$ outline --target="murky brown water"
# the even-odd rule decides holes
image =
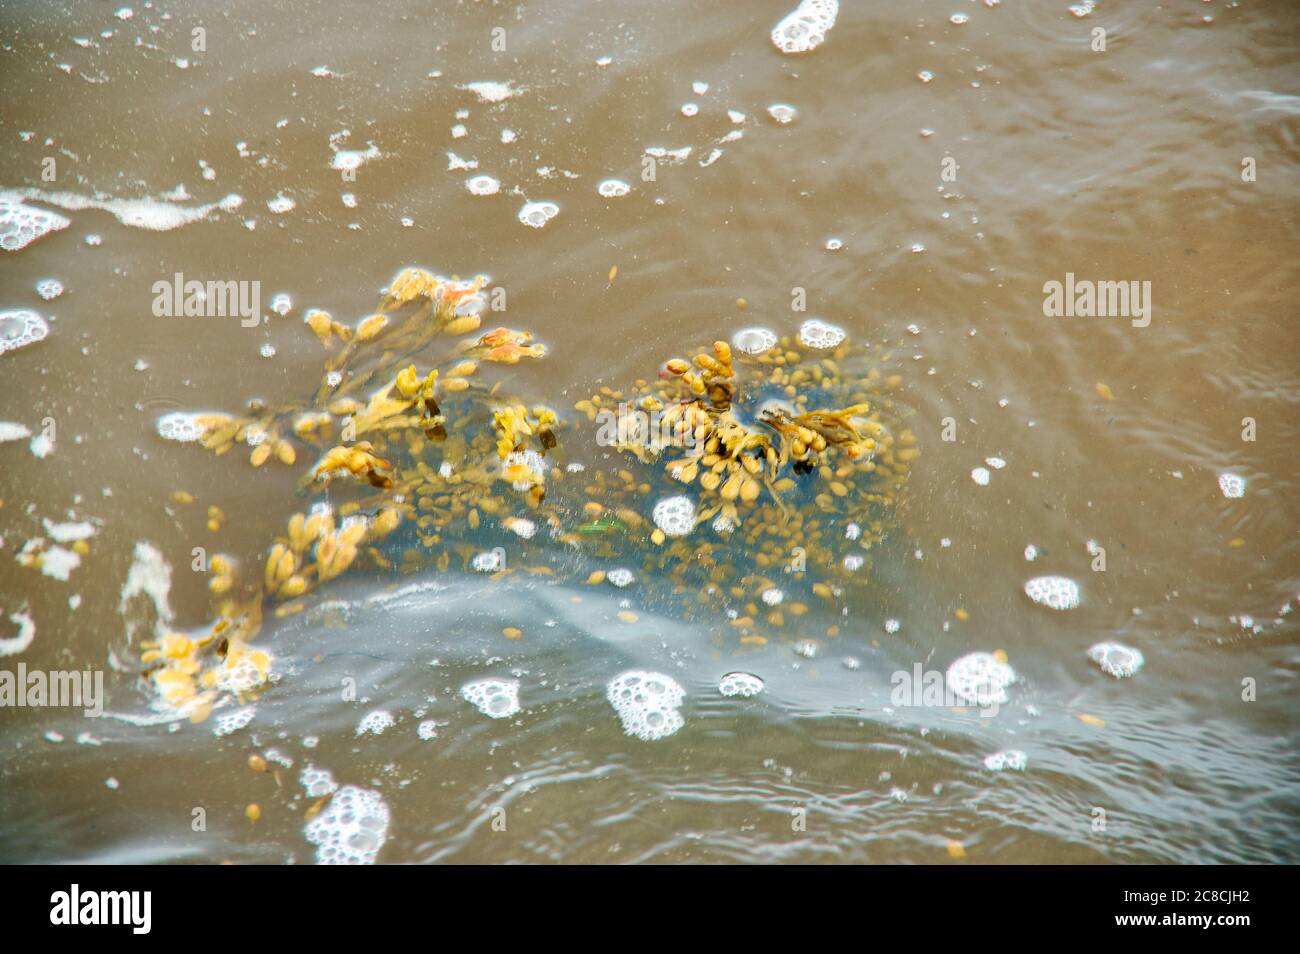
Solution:
[[[824,45],[802,57],[779,54],[768,34],[794,3],[375,4],[131,3],[128,19],[104,3],[0,3],[0,189],[40,190],[27,204],[64,214],[72,224],[0,259],[0,309],[33,309],[49,320],[45,340],[0,356],[0,419],[54,438],[44,458],[24,438],[0,443],[0,638],[30,615],[36,638],[3,668],[105,671],[105,717],[48,707],[0,711],[0,860],[309,862],[303,768],[382,794],[391,818],[379,861],[1300,861],[1296,605],[1300,590],[1296,450],[1300,436],[1300,350],[1295,332],[1300,23],[1292,4],[1104,2],[1080,17],[1061,1],[845,3]],[[194,631],[213,617],[207,573],[190,571],[193,547],[231,555],[256,583],[270,541],[314,499],[294,486],[315,453],[300,444],[295,468],[160,440],[161,414],[310,399],[326,352],[301,320],[314,307],[352,325],[403,265],[490,277],[508,305],[487,321],[532,330],[549,354],[484,375],[563,412],[565,453],[597,475],[636,463],[596,445],[596,430],[572,406],[602,385],[625,390],[672,358],[756,324],[790,336],[813,314],[892,354],[898,414],[921,447],[898,511],[855,586],[833,601],[811,595],[815,573],[781,584],[812,609],[746,643],[723,611],[688,611],[652,573],[623,590],[583,585],[599,558],[539,539],[521,557],[556,576],[425,569],[406,577],[364,566],[315,590],[301,615],[269,620],[255,642],[275,653],[275,675],[247,726],[218,737],[213,729],[241,704],[227,697],[206,722],[167,717],[139,676],[141,601],[121,602],[137,543],[152,544],[169,565],[173,628]],[[967,708],[892,705],[891,674],[1002,649],[1018,677],[994,719]],[[686,690],[680,731],[651,743],[624,734],[605,687],[628,668],[668,673]],[[200,280],[259,282],[266,321],[155,317],[153,284],[179,273]],[[1044,316],[1044,283],[1076,280],[1150,282],[1150,319]],[[166,208],[242,199],[166,232],[137,227],[81,200],[159,199]],[[33,537],[59,545],[45,523],[89,521],[96,529],[66,582],[21,559]],[[463,684],[486,677],[519,680],[520,714],[489,720],[460,696]],[[1045,574],[1077,581],[1081,604],[1060,612],[1030,602],[1023,584]],[[1086,654],[1102,640],[1140,649],[1146,664],[1130,679],[1109,677]],[[719,678],[740,669],[767,683],[753,699],[720,696]],[[558,215],[538,230],[516,218],[525,201],[555,203]],[[642,180],[650,147],[692,151]],[[462,86],[481,80],[513,84],[497,104]],[[986,756],[1023,751],[1024,770],[991,771]],[[347,182],[331,160],[376,149]],[[379,736],[357,730],[375,709],[395,719]],[[497,195],[471,195],[467,178],[499,179]],[[632,185],[625,197],[598,194],[607,177]],[[44,302],[35,285],[50,277],[67,290]],[[1222,474],[1244,478],[1243,496],[1225,496]],[[787,125],[767,115],[780,102],[798,110]],[[294,303],[284,318],[269,311],[281,291]],[[671,483],[657,475],[644,515]],[[209,505],[227,515],[215,533],[206,526]]]

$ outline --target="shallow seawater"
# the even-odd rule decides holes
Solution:
[[[97,719],[71,707],[0,706],[0,860],[126,862],[1300,862],[1299,545],[1300,351],[1295,322],[1300,21],[1286,5],[1018,2],[810,3],[687,4],[610,1],[510,5],[235,3],[219,18],[198,2],[0,6],[0,594],[0,672],[101,672],[106,700]],[[710,491],[606,444],[584,406],[678,386],[666,361],[711,354],[714,340],[734,343],[740,424],[765,434],[762,413],[869,404],[881,414],[876,473],[835,445],[833,472],[792,475],[793,490],[731,485],[740,526],[714,528],[727,482]],[[451,438],[371,433],[400,475],[428,465],[409,501],[353,478],[304,481],[333,440],[307,439],[283,424],[374,370],[360,400],[409,361],[436,383]],[[228,600],[264,611],[250,649],[269,654],[267,683],[186,709],[161,699],[144,644],[166,633],[205,633]],[[355,335],[401,269],[488,278],[481,327],[390,348],[419,305],[398,307],[368,348],[321,342],[309,315],[321,309]],[[321,583],[301,561],[302,595],[262,569],[293,518],[327,502],[342,522],[350,501],[373,527],[386,507],[411,507],[390,535],[366,539],[348,571]],[[471,475],[498,462],[490,410],[516,402],[555,410],[557,448],[524,439],[511,480]],[[1048,282],[1137,282],[1144,305],[1116,317],[1045,314]],[[167,317],[173,281],[259,283],[227,316]],[[449,371],[496,325],[531,333],[516,364],[477,351],[463,392]],[[181,438],[197,412],[255,419],[227,454]],[[708,520],[655,543],[654,505],[678,494]],[[844,352],[797,344],[809,319],[847,334]],[[807,378],[757,381],[789,349]],[[546,497],[510,485],[542,460]],[[778,339],[767,359],[740,353],[760,336]],[[920,453],[895,471],[883,463],[903,447]]]

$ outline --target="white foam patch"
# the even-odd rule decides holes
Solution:
[[[990,474],[989,470],[983,467],[976,467],[971,472],[971,478],[977,485],[986,486],[990,483]]]
[[[0,251],[19,251],[45,235],[68,227],[72,222],[62,215],[25,205],[17,193],[0,192]]]
[[[19,654],[29,648],[33,642],[36,634],[36,626],[30,615],[24,612],[17,612],[9,615],[9,620],[18,627],[17,635],[0,639],[0,657]]]
[[[653,520],[657,527],[668,536],[685,536],[694,529],[697,517],[695,504],[690,497],[680,495],[660,500],[653,509]]]
[[[1088,657],[1100,667],[1102,671],[1116,678],[1127,678],[1136,674],[1144,664],[1144,656],[1139,650],[1114,642],[1107,641],[1093,645],[1087,652]]]
[[[1025,594],[1035,603],[1060,611],[1076,608],[1080,601],[1080,586],[1070,578],[1061,576],[1043,576],[1030,579],[1024,585]]]
[[[217,737],[224,737],[248,726],[256,714],[256,706],[247,706],[218,716],[213,732]]]
[[[186,412],[172,412],[158,418],[155,425],[155,429],[159,436],[167,440],[184,443],[195,442],[201,439],[204,434],[204,429],[198,422],[198,414]]]
[[[1003,771],[1007,770],[1022,771],[1027,767],[1027,754],[1020,750],[1006,750],[987,756],[984,760],[985,768],[991,771]]]
[[[380,850],[387,839],[390,820],[389,808],[379,792],[354,786],[346,786],[335,793],[326,807],[304,827],[304,835],[308,841],[316,845],[316,862],[321,865],[374,864]]]
[[[1246,483],[1245,479],[1237,475],[1229,473],[1219,474],[1218,480],[1219,486],[1225,498],[1240,498],[1244,496]]]
[[[468,191],[472,194],[478,196],[487,196],[497,194],[500,189],[500,181],[488,175],[477,175],[466,180],[465,184]]]
[[[665,674],[647,671],[632,670],[622,673],[607,685],[607,698],[619,716],[626,734],[647,741],[658,740],[672,735],[684,725],[684,719],[678,710],[685,698],[685,692],[677,682]]]
[[[604,197],[620,197],[625,196],[630,193],[631,187],[628,183],[622,180],[612,178],[601,181],[597,187],[598,194]]]
[[[0,421],[0,443],[24,439],[31,436],[30,430],[23,424],[16,422],[10,422]]]
[[[502,102],[524,91],[525,87],[515,88],[510,81],[505,82],[493,81],[477,81],[459,85],[458,89],[473,92],[478,98],[480,102],[493,104]]]
[[[243,201],[239,195],[231,194],[217,202],[193,206],[185,206],[154,198],[124,199],[84,196],[69,192],[52,193],[34,189],[24,189],[20,194],[27,198],[51,204],[70,211],[93,209],[109,212],[123,225],[153,231],[169,231],[207,218],[217,211],[231,212],[239,208]]]
[[[165,633],[174,618],[169,603],[169,595],[171,580],[171,568],[157,548],[146,542],[137,542],[134,549],[133,561],[120,595],[119,612],[128,619],[128,642],[135,635],[134,628],[130,625],[128,616],[132,603],[142,596],[146,598],[152,606],[154,617],[153,635],[160,636]]]
[[[1008,702],[1007,688],[1015,682],[1017,677],[1013,669],[990,653],[984,652],[974,652],[961,657],[952,663],[946,672],[945,681],[946,688],[958,698],[982,707]]]
[[[338,785],[328,770],[315,767],[307,763],[300,775],[300,781],[307,796],[313,799],[317,799],[333,793],[338,790]]]
[[[498,719],[508,718],[518,713],[521,708],[519,700],[519,682],[515,680],[486,679],[465,684],[461,689],[462,698],[474,705],[481,713],[491,718]]]
[[[776,334],[768,329],[759,327],[752,327],[740,330],[733,335],[732,342],[733,349],[743,354],[752,355],[760,355],[772,349],[777,343],[778,339]]]
[[[809,319],[801,325],[799,332],[799,341],[807,347],[819,349],[828,349],[836,347],[846,339],[846,332],[842,328],[819,319]]]
[[[338,171],[353,172],[369,161],[381,157],[381,152],[375,144],[370,143],[365,150],[337,150],[330,161],[330,168]]]
[[[606,578],[611,584],[617,587],[622,588],[627,586],[634,582],[635,577],[632,571],[626,568],[615,568],[607,572]]]
[[[776,103],[769,106],[767,111],[772,120],[779,124],[784,125],[791,123],[797,118],[798,112],[796,108],[790,104],[780,103]]]
[[[38,294],[43,300],[50,301],[62,295],[64,291],[64,286],[56,279],[49,278],[37,282],[35,288]]]
[[[58,543],[65,543],[88,539],[96,533],[96,527],[87,521],[75,522],[53,523],[47,519],[43,519],[43,524],[48,535]]]
[[[49,332],[48,324],[42,316],[29,309],[8,309],[0,312],[0,354],[17,350],[45,339]]]
[[[501,569],[505,566],[504,552],[499,549],[488,551],[482,551],[474,555],[471,559],[471,567],[475,572],[494,573]]]
[[[361,719],[356,729],[356,736],[369,735],[380,735],[396,723],[391,713],[385,710],[376,710],[369,713]]]
[[[783,18],[772,30],[771,41],[784,54],[796,54],[809,52],[822,44],[835,24],[839,8],[838,0],[802,0],[798,7]]]
[[[765,688],[765,682],[759,677],[750,673],[740,672],[733,672],[725,675],[719,682],[719,691],[723,696],[748,698],[758,694]]]
[[[518,218],[521,223],[533,228],[542,228],[559,213],[559,207],[556,203],[547,201],[525,202],[518,212]]]

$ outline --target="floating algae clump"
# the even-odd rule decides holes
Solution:
[[[320,309],[305,309],[305,324],[326,349],[322,377],[307,399],[277,404],[257,400],[238,413],[173,413],[158,421],[158,435],[225,454],[238,446],[254,468],[274,462],[298,471],[297,494],[307,499],[276,517],[263,552],[215,557],[210,568],[215,621],[196,633],[169,633],[143,646],[145,672],[161,702],[198,719],[233,696],[243,705],[274,678],[272,653],[252,645],[266,613],[279,618],[300,612],[319,587],[355,568],[390,574],[429,570],[483,573],[494,583],[517,573],[575,583],[607,580],[642,601],[671,599],[685,617],[704,614],[744,644],[759,645],[791,623],[791,640],[814,598],[841,608],[848,588],[870,577],[859,570],[889,527],[916,450],[893,399],[902,379],[884,374],[888,353],[851,343],[843,330],[822,322],[791,337],[765,331],[759,341],[717,342],[688,359],[674,358],[627,394],[605,387],[574,409],[602,426],[594,441],[577,441],[562,414],[489,379],[494,366],[541,359],[547,349],[524,329],[480,330],[487,277],[465,281],[407,267],[383,291],[375,313],[349,324]],[[570,459],[585,442],[615,449],[611,459],[594,446],[585,462]]]
[[[762,643],[760,616],[773,628],[807,612],[809,596],[838,604],[845,584],[865,562],[865,551],[883,539],[917,451],[913,434],[893,426],[899,415],[892,396],[902,379],[881,374],[888,355],[851,344],[843,330],[819,321],[796,336],[749,341],[751,328],[730,344],[721,340],[692,357],[668,359],[656,377],[629,394],[607,390],[575,405],[593,421],[601,420],[605,443],[660,475],[650,481],[623,470],[613,479],[598,471],[583,490],[606,512],[646,511],[648,495],[653,521],[644,568],[646,579],[666,576],[694,605],[725,611],[745,642]],[[787,573],[798,582],[787,601],[763,599]],[[623,556],[615,533],[601,537],[605,557]]]

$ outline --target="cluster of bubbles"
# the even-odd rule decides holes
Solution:
[[[0,196],[0,249],[7,251],[19,251],[48,233],[66,228],[71,224],[70,220],[59,214],[27,206],[18,198],[10,196]]]
[[[0,312],[0,354],[18,349],[42,340],[47,337],[49,329],[45,319],[35,312],[28,309],[11,309]]]
[[[667,536],[672,537],[688,535],[695,527],[697,516],[695,504],[689,496],[678,495],[660,500],[654,507],[652,514],[655,525]]]
[[[37,282],[35,287],[38,294],[43,300],[50,301],[62,295],[64,291],[64,287],[61,282],[56,279],[48,278]]]
[[[158,418],[155,425],[158,435],[164,439],[182,443],[197,442],[204,434],[206,429],[199,423],[197,414],[182,412],[172,412]]]
[[[547,201],[528,201],[519,209],[518,218],[521,223],[533,228],[542,228],[559,213],[559,207],[556,203]]]
[[[799,341],[806,347],[822,350],[835,348],[845,341],[846,333],[843,328],[818,319],[813,318],[804,321],[799,330]]]
[[[1223,497],[1231,499],[1244,497],[1246,480],[1238,475],[1229,473],[1219,474],[1218,481]]]
[[[1025,752],[1013,749],[995,753],[986,757],[983,762],[987,770],[994,771],[1003,771],[1007,770],[1024,771],[1027,766],[1027,756]]]
[[[1098,664],[1102,671],[1116,678],[1126,678],[1135,675],[1144,663],[1144,656],[1139,650],[1114,642],[1107,641],[1092,645],[1087,654],[1090,659]]]
[[[672,736],[684,725],[684,719],[678,710],[685,698],[685,691],[675,680],[665,674],[647,671],[631,670],[618,675],[607,686],[607,698],[619,716],[626,734],[648,742]]]
[[[627,568],[620,567],[610,570],[606,575],[607,581],[616,587],[623,588],[631,584],[635,578],[633,572]]]
[[[461,689],[462,698],[474,705],[482,714],[495,719],[508,718],[520,712],[519,691],[519,682],[515,680],[486,679],[465,684]]]
[[[839,8],[838,0],[802,0],[798,7],[781,20],[773,29],[771,35],[772,43],[782,52],[788,54],[807,53],[825,42],[829,30],[835,25]]]
[[[228,713],[221,714],[218,718],[213,730],[215,736],[224,737],[248,726],[256,714],[256,706],[246,706]]]
[[[380,735],[396,723],[392,714],[385,710],[375,710],[363,717],[356,728],[356,736],[369,735]]]
[[[300,782],[307,796],[313,799],[318,799],[331,794],[338,790],[338,785],[329,771],[307,764],[300,775]]]
[[[719,683],[718,689],[723,696],[748,698],[758,694],[764,689],[766,683],[759,677],[750,673],[740,672],[732,672],[723,676]]]
[[[616,179],[606,179],[599,183],[597,187],[598,193],[603,197],[609,198],[626,196],[631,191],[631,187],[627,182]]]
[[[389,808],[379,792],[354,786],[346,786],[335,793],[326,807],[305,826],[304,834],[308,841],[317,845],[317,863],[323,865],[374,864],[380,850],[387,839],[390,817]]]
[[[945,681],[946,687],[958,698],[981,707],[1005,704],[1008,700],[1007,688],[1016,681],[1016,673],[1009,665],[988,652],[974,652],[961,657],[952,663],[946,672]]]
[[[1035,603],[1060,611],[1076,608],[1080,601],[1080,587],[1074,580],[1063,576],[1043,576],[1030,579],[1024,585],[1025,594]]]

